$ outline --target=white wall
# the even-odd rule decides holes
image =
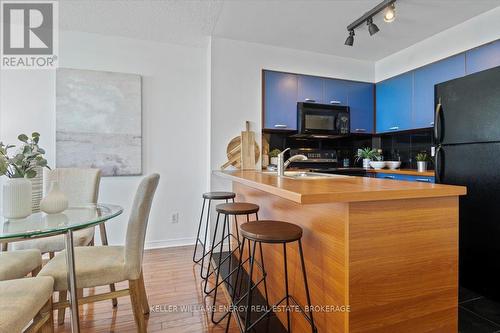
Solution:
[[[208,126],[209,122],[208,105],[208,76],[207,47],[199,48],[74,32],[61,32],[60,37],[60,67],[141,74],[143,87],[143,174],[158,172],[162,176],[154,203],[147,235],[147,247],[194,243],[200,203],[200,194],[208,188]],[[0,85],[0,137],[2,141],[14,142],[18,132],[40,131],[42,137],[41,145],[48,151],[47,156],[51,166],[55,166],[55,73],[51,71],[18,70],[14,71],[2,71]],[[120,244],[124,239],[129,208],[136,188],[142,177],[111,177],[102,179],[99,201],[118,204],[126,207],[126,212],[118,219],[107,222],[108,236],[111,243]],[[171,214],[179,212],[179,224],[171,224]]]
[[[375,80],[378,82],[385,79],[422,66],[481,45],[496,40],[500,38],[500,6],[466,21],[409,47],[385,58],[375,63]]]

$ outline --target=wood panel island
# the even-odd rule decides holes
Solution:
[[[320,333],[352,332],[378,333],[385,332],[458,332],[458,197],[467,193],[465,187],[358,177],[340,176],[324,179],[294,179],[256,171],[217,171],[213,174],[232,181],[233,190],[237,195],[237,200],[255,203],[260,206],[259,218],[287,221],[301,226],[304,230],[303,243],[312,302],[315,307],[315,322]],[[283,259],[281,246],[263,245],[270,300],[272,304],[284,295]],[[306,304],[297,246],[291,243],[288,253],[290,290],[300,303]],[[292,313],[293,332],[311,332],[308,324],[299,313]],[[285,321],[284,313],[277,313],[280,320]]]

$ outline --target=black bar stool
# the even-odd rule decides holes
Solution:
[[[203,199],[203,203],[202,208],[197,234],[197,238],[194,250],[193,257],[193,262],[198,263],[201,261],[200,277],[204,279],[207,277],[203,275],[203,270],[205,258],[208,254],[206,243],[207,239],[209,222],[210,214],[210,209],[212,200],[225,200],[227,204],[230,200],[234,201],[236,194],[232,192],[207,192],[202,195]],[[200,235],[202,227],[205,208],[207,199],[208,201],[208,206],[205,223],[205,231],[203,241],[201,240]],[[202,255],[197,260],[196,256],[198,251],[198,244],[200,244],[202,248]]]
[[[220,246],[219,255],[212,272],[207,271],[207,278],[205,279],[204,292],[209,294],[215,291],[213,302],[213,309],[215,309],[216,304],[218,287],[225,282],[230,289],[234,292],[234,288],[230,281],[230,277],[238,270],[238,266],[232,264],[232,257],[236,252],[240,250],[240,239],[237,217],[246,215],[247,224],[250,220],[250,215],[254,214],[258,222],[258,216],[259,206],[255,204],[242,202],[235,202],[233,203],[220,204],[216,206],[217,216],[209,259],[209,263],[211,263],[216,248]],[[224,215],[222,230],[221,235],[221,240],[217,243],[215,243],[219,228],[220,214]],[[263,277],[267,301],[267,286],[265,282],[265,270],[263,264],[263,254],[261,249],[261,261],[259,265],[263,273]],[[211,289],[207,291],[208,278],[215,273],[215,286]],[[212,311],[211,318],[212,322],[216,324],[220,323],[231,312],[228,312],[216,321],[214,317],[215,311]],[[230,218],[232,215],[234,219],[236,235],[232,234],[230,230]],[[228,265],[229,269],[227,275],[221,279],[221,269],[224,265]],[[224,242],[227,241],[229,251],[228,255],[224,254]],[[231,245],[231,238],[235,239],[237,244],[234,248]],[[227,260],[230,263],[226,264]]]
[[[268,220],[263,220],[256,222],[243,223],[240,227],[242,237],[239,263],[235,280],[237,285],[242,265],[242,256],[246,241],[248,239],[249,265],[247,292],[243,295],[233,295],[232,304],[231,309],[235,316],[241,331],[246,333],[251,331],[257,324],[272,312],[273,308],[278,306],[284,302],[286,303],[287,323],[287,331],[290,332],[290,302],[294,303],[310,324],[312,333],[317,332],[314,322],[308,285],[301,240],[302,236],[302,228],[294,224],[284,222]],[[261,247],[261,243],[278,244],[282,244],[283,246],[285,281],[285,296],[278,302],[267,310],[252,323],[250,322],[252,311],[252,294],[254,289],[257,288],[261,281],[253,283],[252,279],[254,267],[256,246],[258,243]],[[286,244],[298,241],[300,259],[308,309],[307,311],[299,305],[295,298],[289,294],[288,277],[287,252]],[[246,312],[244,325],[235,310],[246,297]],[[226,328],[226,332],[228,332],[231,317],[229,317]]]

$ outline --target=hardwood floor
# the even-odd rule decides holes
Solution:
[[[189,333],[224,333],[226,321],[217,326],[211,324],[208,313],[203,309],[211,305],[212,297],[204,295],[201,288],[200,266],[192,263],[193,246],[171,248],[145,251],[143,268],[146,288],[151,312],[147,321],[148,332]],[[118,298],[118,307],[113,309],[111,301],[106,301],[80,306],[80,321],[82,333],[95,332],[137,332],[129,297]],[[65,325],[57,326],[57,315],[55,312],[55,333],[71,332],[70,325],[69,311],[66,311]],[[85,295],[105,291],[108,287],[85,290]],[[239,331],[233,319],[230,332],[235,333]],[[117,284],[117,290],[127,288],[127,282]],[[225,302],[222,292],[219,292],[218,298]]]

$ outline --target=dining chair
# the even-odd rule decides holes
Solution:
[[[129,288],[101,294],[83,297],[79,300],[79,304],[83,304],[106,300],[117,297],[130,296],[135,321],[139,332],[146,332],[146,325],[144,315],[149,314],[149,308],[142,271],[142,264],[146,231],[153,198],[160,178],[159,174],[153,174],[144,178],[137,189],[129,218],[125,242],[125,246],[110,246],[76,247],[74,252],[76,267],[76,280],[77,288],[91,288],[124,281],[128,281]],[[52,259],[40,271],[39,276],[50,276],[54,278],[54,291],[68,291],[66,256],[66,250]],[[69,301],[59,301],[53,305],[54,309],[69,307]]]
[[[50,189],[51,182],[57,181],[60,189],[67,197],[69,206],[76,206],[80,204],[97,203],[98,197],[101,174],[100,169],[90,168],[58,168],[51,170],[46,170],[44,174],[44,186],[46,194]],[[65,249],[65,242],[64,235],[59,235],[55,236],[13,243],[10,247],[15,250],[33,248],[38,249],[43,253],[49,253],[50,258],[54,258],[54,253]],[[75,246],[81,246],[94,245],[94,239],[95,227],[85,229],[74,232],[74,242]],[[105,223],[99,225],[102,245],[108,245]],[[58,313],[58,324],[64,324],[65,309],[63,308]],[[67,299],[67,292],[64,291],[59,294],[59,299]],[[112,299],[113,306],[117,306],[117,299]],[[111,291],[115,291],[115,287],[112,283],[110,286]],[[82,294],[81,289],[78,293]]]
[[[35,333],[33,332],[50,333],[54,332],[53,321],[52,300],[52,296],[54,280],[50,277],[37,277],[0,281],[0,332],[7,332],[11,333],[24,332]]]
[[[32,276],[36,276],[42,265],[42,259],[40,251],[36,249],[30,249],[28,250],[24,250],[4,252],[0,252],[0,281],[22,278],[31,273]]]

